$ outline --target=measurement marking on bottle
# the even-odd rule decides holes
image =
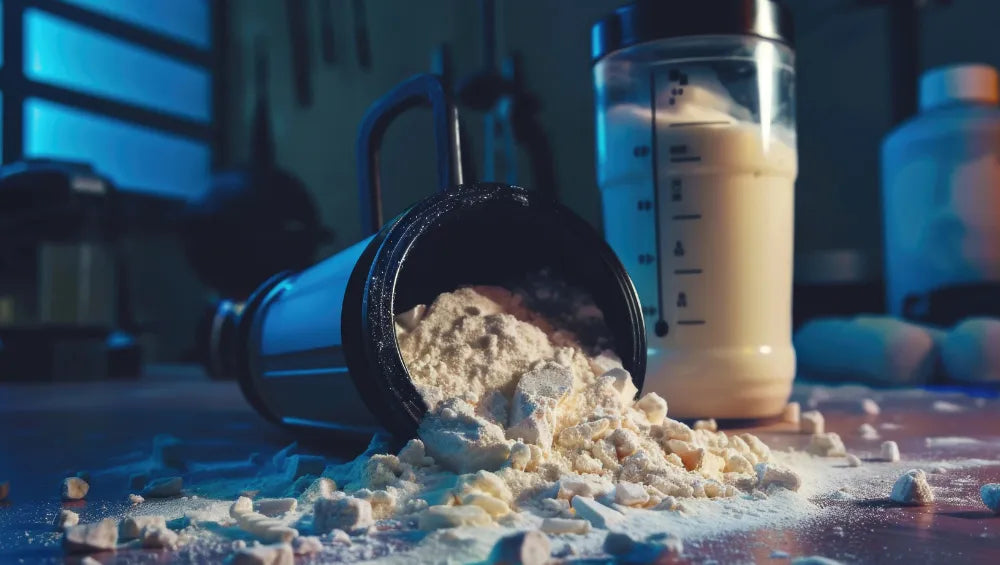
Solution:
[[[650,161],[652,170],[652,176],[654,200],[654,226],[655,232],[657,283],[657,312],[658,318],[654,325],[654,332],[659,338],[667,335],[669,327],[664,317],[663,277],[660,220],[659,178],[657,162],[658,158],[658,149],[656,104],[657,96],[655,71],[651,71],[649,78],[651,113],[650,125],[651,139],[651,153],[653,157]],[[671,77],[677,71],[672,69]],[[673,146],[670,153],[673,153]]]
[[[706,324],[705,320],[678,320],[676,323],[679,325],[686,325],[690,326],[695,325],[704,325]]]
[[[672,217],[673,220],[697,220],[702,218],[701,214],[679,214]]]
[[[728,125],[731,123],[727,121],[696,121],[692,122],[678,122],[672,123],[667,126],[671,128],[680,127],[696,127],[700,126],[723,125]]]
[[[682,275],[688,275],[701,274],[703,271],[699,268],[694,268],[690,269],[675,269],[673,274]]]
[[[682,156],[680,157],[671,157],[670,160],[671,163],[698,162],[702,161],[700,156]]]

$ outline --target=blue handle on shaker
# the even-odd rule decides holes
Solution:
[[[386,130],[393,120],[406,111],[428,102],[432,107],[434,134],[438,160],[437,164],[438,188],[440,192],[462,183],[461,157],[458,113],[439,77],[431,74],[419,74],[400,84],[374,103],[366,113],[360,125],[357,143],[357,161],[362,230],[365,236],[373,235],[380,229],[383,223],[379,166],[381,145]]]

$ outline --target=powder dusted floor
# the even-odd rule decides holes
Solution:
[[[784,563],[789,556],[819,555],[852,563],[1000,563],[1000,517],[991,515],[979,501],[978,488],[984,482],[1000,482],[1000,403],[995,394],[985,400],[949,391],[876,391],[860,388],[798,387],[795,397],[806,408],[811,397],[826,417],[827,430],[839,433],[850,451],[865,459],[877,456],[881,441],[863,440],[856,431],[863,422],[873,424],[882,438],[898,441],[904,462],[920,460],[927,469],[939,460],[978,460],[975,465],[950,466],[945,473],[928,475],[938,501],[931,507],[902,508],[889,504],[888,497],[897,466],[868,481],[851,481],[844,496],[829,496],[837,487],[829,476],[803,476],[822,486],[813,501],[825,510],[789,528],[714,534],[700,540],[685,540],[683,557],[663,556],[662,562],[733,562]],[[0,385],[0,480],[11,480],[10,501],[0,504],[0,563],[64,563],[59,534],[53,531],[51,520],[60,507],[73,508],[86,523],[108,516],[119,517],[128,509],[126,480],[100,471],[125,465],[148,453],[154,435],[167,432],[183,439],[200,438],[195,450],[211,453],[213,461],[243,460],[251,453],[271,454],[293,439],[260,419],[246,404],[234,383],[209,382],[181,368],[158,371],[154,377],[137,382],[22,385]],[[218,562],[231,552],[229,544],[209,543],[172,554],[142,549],[93,555],[103,563]],[[809,438],[793,432],[789,424],[774,423],[748,428],[778,451],[790,446],[803,449]],[[62,503],[57,499],[62,479],[79,471],[90,471],[94,478],[86,501]],[[864,414],[860,401],[871,396],[882,406],[881,415]],[[327,455],[349,459],[361,450],[356,446]],[[372,554],[354,550],[342,556],[353,561]],[[405,549],[413,540],[401,535],[392,545]],[[857,473],[869,473],[881,463],[868,461]]]

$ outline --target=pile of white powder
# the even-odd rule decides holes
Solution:
[[[375,485],[397,489],[400,498],[420,498],[420,476],[427,472],[475,473],[483,470],[504,487],[503,504],[572,519],[588,511],[574,507],[578,495],[595,502],[597,512],[619,513],[612,505],[675,510],[680,498],[719,498],[750,492],[771,482],[799,483],[790,471],[767,466],[771,450],[751,433],[730,437],[707,423],[694,429],[667,417],[667,402],[652,392],[635,401],[637,389],[618,358],[608,350],[590,356],[572,334],[525,307],[523,297],[498,287],[470,287],[442,294],[428,307],[419,306],[398,316],[397,333],[400,352],[414,382],[431,409],[418,430],[420,439],[411,443],[398,459],[387,455],[386,466],[403,466],[411,479]],[[404,458],[412,451],[426,452],[426,459]],[[443,499],[447,504],[462,504],[460,496]]]

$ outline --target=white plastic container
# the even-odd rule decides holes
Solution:
[[[919,309],[921,297],[930,291],[951,285],[1000,281],[1000,117],[997,70],[987,65],[957,65],[930,70],[922,76],[920,87],[920,113],[890,133],[882,145],[882,184],[885,242],[885,266],[888,310],[895,315],[913,317]]]
[[[794,191],[797,168],[795,126],[793,52],[788,43],[787,22],[777,3],[758,0],[692,3],[678,11],[670,2],[639,1],[619,9],[593,27],[593,46],[596,99],[597,166],[606,238],[632,276],[644,308],[649,356],[643,392],[655,392],[668,399],[672,417],[755,418],[779,414],[786,403],[796,368],[791,336]]]

